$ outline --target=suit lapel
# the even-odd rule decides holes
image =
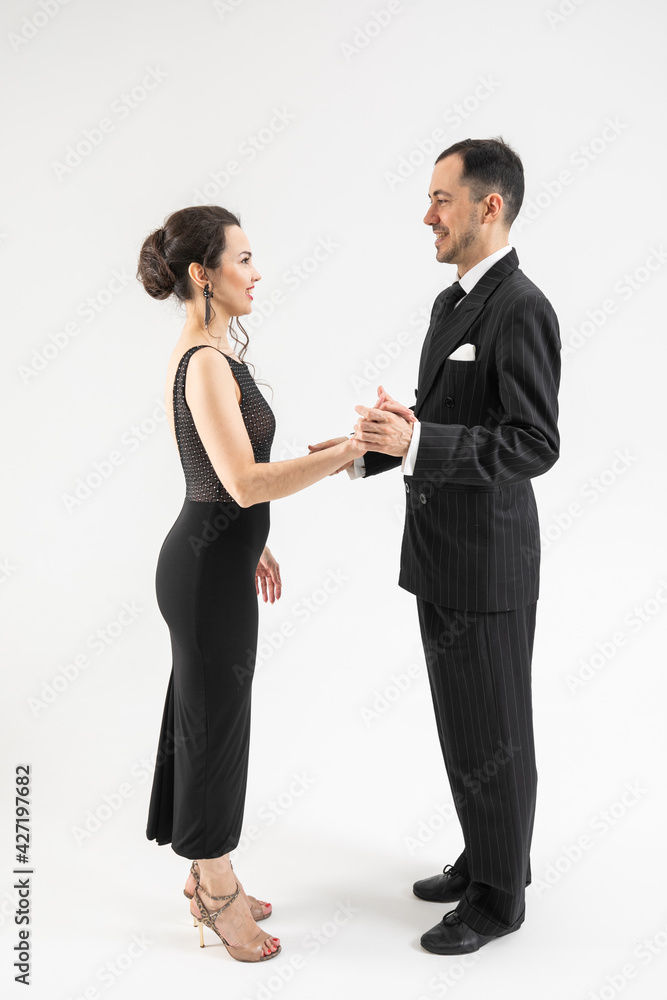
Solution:
[[[487,271],[450,315],[441,323],[436,315],[424,342],[420,362],[417,397],[414,412],[416,416],[424,401],[443,363],[453,351],[478,316],[490,295],[507,276],[518,267],[518,256],[514,248]]]

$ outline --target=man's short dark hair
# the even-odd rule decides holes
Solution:
[[[522,162],[517,153],[499,136],[489,139],[464,139],[450,146],[437,158],[436,163],[451,155],[461,154],[463,165],[460,181],[469,187],[471,200],[477,202],[494,191],[499,193],[503,199],[503,216],[508,228],[519,213],[524,195],[524,175]]]

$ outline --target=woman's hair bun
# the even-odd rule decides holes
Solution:
[[[137,276],[150,296],[156,299],[164,299],[170,296],[174,290],[176,278],[167,261],[165,254],[165,238],[166,234],[164,228],[159,228],[148,236],[141,247],[137,271]]]
[[[211,205],[207,206],[191,206],[175,211],[164,220],[163,226],[152,232],[144,242],[139,255],[137,276],[150,296],[157,299],[164,299],[172,295],[180,302],[191,300],[194,294],[200,294],[193,286],[189,273],[189,268],[193,262],[199,263],[207,273],[215,272],[220,266],[227,243],[226,231],[230,226],[240,227],[240,218],[221,206]]]

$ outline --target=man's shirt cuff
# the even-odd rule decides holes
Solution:
[[[404,475],[409,476],[413,475],[419,443],[421,427],[421,423],[415,420],[410,445],[408,451],[402,462],[401,468]]]

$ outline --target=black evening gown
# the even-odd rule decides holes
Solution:
[[[189,349],[179,362],[174,383],[173,398],[176,437],[186,482],[186,497],[179,515],[161,547],[156,572],[156,592],[159,609],[169,628],[173,659],[162,720],[148,816],[147,837],[161,845],[170,843],[176,854],[191,859],[218,857],[233,850],[239,843],[245,800],[250,730],[251,694],[258,634],[258,602],[254,574],[267,539],[270,520],[269,501],[241,508],[220,483],[199,437],[185,397],[185,382],[189,358],[206,344]],[[269,462],[276,418],[245,364],[225,355],[242,392],[240,408],[257,462]]]

